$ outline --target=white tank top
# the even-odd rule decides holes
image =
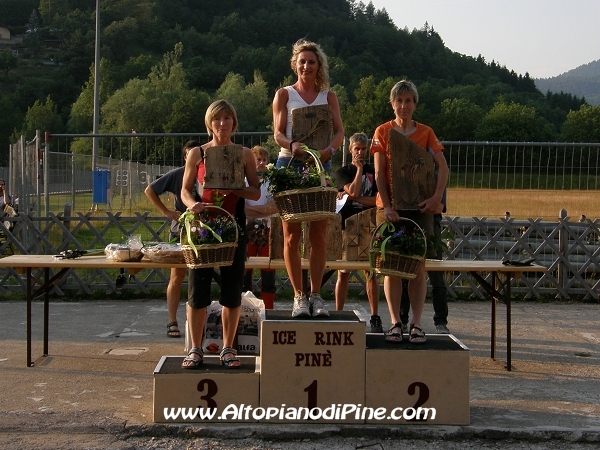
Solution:
[[[328,103],[327,98],[329,90],[324,90],[320,91],[315,100],[310,104],[304,101],[297,91],[291,86],[287,86],[283,87],[288,91],[287,114],[286,133],[286,137],[291,140],[292,136],[292,111],[297,108],[299,108],[316,105],[327,105]],[[292,154],[289,148],[280,147],[279,157],[284,158],[290,158]]]

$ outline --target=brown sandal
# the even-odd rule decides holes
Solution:
[[[179,329],[178,328],[178,323],[179,322],[175,321],[167,324],[167,336],[173,338],[179,338],[181,337],[181,333]],[[176,329],[171,329],[174,328]]]
[[[200,368],[203,363],[203,357],[204,355],[202,349],[194,347],[189,352],[187,357],[185,357],[181,365],[181,368],[186,369],[190,369],[192,370]],[[199,358],[193,357],[194,354],[199,356]]]
[[[385,341],[389,343],[396,344],[401,343],[403,339],[402,327],[402,323],[395,323],[386,333],[385,337]],[[397,330],[401,331],[398,333],[393,330]]]
[[[240,361],[237,357],[237,351],[230,347],[225,347],[220,353],[221,364],[227,368],[232,369],[237,369],[241,367]],[[225,358],[226,355],[232,355],[228,358]]]
[[[410,327],[410,331],[409,342],[415,344],[422,344],[426,342],[426,339],[425,334],[421,327],[419,325],[411,324]],[[413,330],[418,330],[414,333]]]

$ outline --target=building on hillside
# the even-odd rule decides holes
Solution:
[[[22,44],[23,40],[22,36],[17,36],[13,35],[9,27],[0,25],[0,51],[3,50],[8,49],[12,50],[15,55],[18,55],[18,51],[16,49],[17,46]]]

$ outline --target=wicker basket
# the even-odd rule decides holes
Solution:
[[[232,265],[233,262],[239,234],[236,225],[236,238],[234,242],[228,242],[216,244],[209,244],[195,245],[196,252],[194,252],[194,246],[189,244],[184,238],[185,230],[183,227],[181,237],[182,243],[181,248],[185,262],[188,268],[192,269],[216,267],[227,266]],[[206,208],[215,208],[221,210],[231,217],[235,224],[235,219],[228,211],[216,206],[206,206]]]
[[[282,220],[286,222],[308,222],[328,219],[335,216],[337,188],[333,187],[327,187],[324,175],[324,168],[318,157],[313,152],[307,152],[314,160],[318,170],[322,174],[321,181],[321,186],[310,188],[286,190],[273,195],[274,200]],[[287,166],[291,165],[294,158],[292,158]]]
[[[161,243],[153,246],[141,248],[144,256],[153,262],[171,264],[185,264],[186,262],[182,253],[180,244],[175,244]]]
[[[393,276],[405,279],[413,279],[417,276],[419,269],[425,258],[427,247],[422,255],[405,255],[395,251],[386,250],[383,257],[379,248],[373,248],[373,242],[383,224],[383,223],[377,227],[373,233],[369,252],[370,264],[373,272],[388,276]],[[415,232],[421,233],[426,242],[425,236],[421,228],[412,220],[405,218],[401,218],[401,221],[407,221],[413,224]]]

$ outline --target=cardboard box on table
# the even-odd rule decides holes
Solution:
[[[260,407],[291,408],[318,408],[322,411],[339,404],[364,404],[365,384],[365,323],[360,321],[353,311],[330,311],[330,318],[310,318],[292,319],[290,310],[265,310],[265,319],[261,322],[260,379]],[[309,419],[288,420],[293,423],[313,423],[317,422],[340,423],[365,422],[352,417],[334,417],[330,419],[320,418],[316,420]],[[268,422],[286,422],[287,418],[273,417]]]

